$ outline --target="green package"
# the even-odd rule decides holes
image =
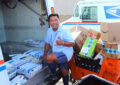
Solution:
[[[91,58],[93,54],[97,41],[98,40],[90,37],[87,37],[80,52],[79,53],[80,56],[82,57]]]

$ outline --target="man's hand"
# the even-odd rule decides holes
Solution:
[[[45,55],[41,58],[39,59],[42,60],[46,60],[47,56],[47,54],[43,54]]]
[[[62,45],[68,47],[72,47],[76,44],[73,42],[66,42],[62,41],[60,37],[58,38],[60,39],[56,41],[56,47],[58,45]]]
[[[56,41],[56,45],[64,45],[64,43],[61,39],[61,37],[58,38],[60,39]]]

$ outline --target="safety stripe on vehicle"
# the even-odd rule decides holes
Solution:
[[[64,25],[100,25],[100,22],[65,22],[67,23],[63,24]]]
[[[5,64],[4,66],[1,66],[0,68],[0,72],[6,69],[6,68]]]
[[[0,65],[4,64],[4,60],[0,60]]]

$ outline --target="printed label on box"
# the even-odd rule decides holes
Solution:
[[[83,47],[81,51],[81,52],[85,54],[86,53],[88,53],[88,47]]]
[[[120,54],[120,44],[118,44],[118,51]]]

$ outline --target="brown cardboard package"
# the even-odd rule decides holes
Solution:
[[[72,28],[71,27],[70,33],[71,31],[72,36],[75,41],[74,51],[75,50],[77,52],[79,52],[87,36],[88,30],[80,26],[76,26]]]
[[[98,40],[101,36],[101,33],[91,29],[89,29],[88,32],[87,36],[89,36],[93,38]],[[91,35],[92,33],[92,37]]]
[[[101,23],[101,39],[105,41],[112,42],[119,42],[120,40],[120,22],[114,22],[110,23]]]
[[[74,26],[74,27],[70,29],[70,31],[74,40],[75,40],[75,44],[74,49],[77,53],[79,53],[81,48],[82,48],[83,45],[85,40],[86,40],[86,37],[91,35],[92,33],[92,37],[96,39],[99,39],[100,37],[100,33],[94,30],[90,29],[88,30],[83,27],[78,25],[79,26]]]
[[[104,50],[103,48],[101,52],[104,56],[109,58],[120,59],[120,45],[119,47],[120,43],[118,42],[107,42],[106,44],[105,42],[105,46]],[[112,52],[110,49],[115,49],[115,51],[112,50]],[[106,51],[106,49],[109,49],[109,50]],[[107,52],[108,52],[108,53],[107,54]],[[117,53],[118,53],[118,54],[117,55]]]
[[[98,53],[103,49],[102,46],[102,41],[103,40],[99,39],[96,45],[95,52]]]

